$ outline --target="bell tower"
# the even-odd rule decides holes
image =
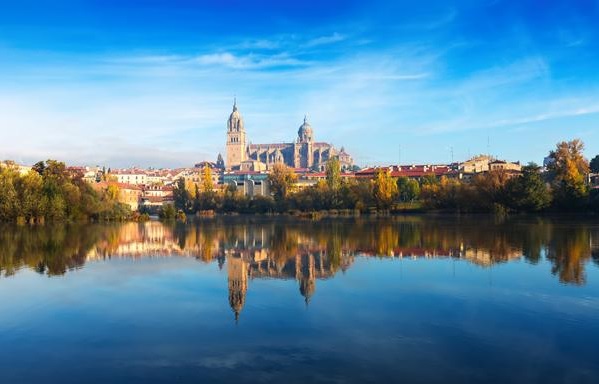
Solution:
[[[246,160],[247,147],[246,146],[246,134],[243,119],[237,107],[235,98],[234,103],[233,110],[229,117],[227,124],[226,160],[226,168],[229,170],[240,165],[242,161]]]

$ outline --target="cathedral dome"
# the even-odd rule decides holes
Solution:
[[[313,140],[313,130],[311,126],[307,121],[307,117],[304,117],[304,121],[302,125],[299,127],[298,134],[298,138],[299,142],[309,142]]]

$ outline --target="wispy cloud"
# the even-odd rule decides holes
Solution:
[[[259,55],[253,54],[243,55],[236,55],[229,52],[223,52],[221,53],[213,53],[200,55],[193,59],[195,63],[208,66],[217,66],[221,65],[227,67],[235,69],[258,69],[284,67],[305,66],[308,62],[292,57],[286,53],[282,53],[271,55]]]
[[[304,47],[313,47],[332,44],[346,40],[346,36],[336,32],[332,34],[327,36],[321,36],[310,40],[303,44]]]

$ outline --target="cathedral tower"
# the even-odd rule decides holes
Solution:
[[[246,146],[246,134],[243,119],[237,108],[236,99],[233,106],[233,110],[229,117],[227,124],[226,160],[226,168],[229,170],[240,165],[242,161],[246,160],[247,147]]]
[[[313,152],[313,130],[305,115],[303,124],[300,127],[298,131],[298,138],[294,146],[294,168],[310,168],[314,165]]]

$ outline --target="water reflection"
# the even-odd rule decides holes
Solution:
[[[56,276],[84,266],[86,262],[115,258],[192,257],[204,263],[217,262],[219,267],[227,270],[230,304],[237,318],[244,307],[249,279],[289,279],[297,281],[300,293],[308,304],[315,292],[318,280],[330,278],[350,267],[357,256],[394,258],[451,258],[465,260],[482,267],[523,259],[532,264],[545,260],[551,263],[551,271],[563,283],[581,285],[586,281],[585,269],[590,259],[599,264],[599,225],[588,222],[576,222],[562,219],[512,220],[498,221],[482,218],[423,217],[414,216],[380,219],[337,219],[314,221],[285,218],[229,217],[209,219],[193,224],[132,223],[108,225],[73,225],[34,227],[2,227],[0,233],[0,276],[9,277],[25,267],[50,276]]]

